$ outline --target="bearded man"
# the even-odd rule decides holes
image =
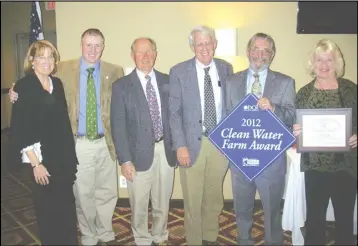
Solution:
[[[292,78],[279,72],[271,71],[269,67],[275,55],[276,50],[274,41],[271,36],[263,33],[256,33],[249,41],[247,47],[247,56],[249,60],[249,68],[243,71],[234,74],[228,78],[225,95],[226,95],[226,115],[249,93],[253,93],[259,98],[258,105],[260,109],[271,110],[276,116],[282,120],[287,127],[291,129],[295,119],[295,83]],[[253,245],[252,235],[253,213],[255,199],[256,189],[258,190],[262,204],[264,212],[265,245],[283,245],[284,239],[281,223],[281,207],[280,205],[283,194],[285,184],[286,164],[286,154],[282,154],[254,180],[250,182],[231,162],[229,165],[231,172],[233,196],[234,200],[236,217],[239,232],[238,241],[239,245]]]

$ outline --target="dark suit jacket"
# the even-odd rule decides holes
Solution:
[[[41,147],[41,154],[43,158],[42,162],[46,167],[51,175],[51,177],[56,177],[59,173],[62,178],[65,176],[69,178],[73,181],[75,180],[76,167],[78,162],[75,151],[74,139],[73,139],[64,91],[61,80],[56,77],[52,77],[53,89],[52,94],[45,91],[36,75],[32,73],[19,80],[13,90],[21,95],[12,108],[10,142],[11,156],[14,163],[21,163],[21,156],[20,151],[26,147],[34,144],[40,141]]]
[[[111,130],[117,157],[120,164],[130,161],[133,163],[137,171],[146,171],[151,167],[154,155],[154,147],[155,143],[152,133],[152,123],[149,109],[145,93],[135,70],[132,73],[115,81],[112,88],[111,113],[110,119],[111,121]],[[169,76],[158,71],[154,70],[161,100],[161,111],[163,130],[163,134],[167,160],[170,166],[175,166],[175,156],[172,147],[172,142],[169,127],[168,107],[169,95]]]

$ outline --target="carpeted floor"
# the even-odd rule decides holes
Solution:
[[[38,232],[31,193],[27,185],[30,182],[19,173],[15,174],[10,173],[4,174],[2,171],[1,204],[1,245],[39,245]],[[131,213],[129,206],[117,206],[113,218],[113,226],[116,233],[116,239],[119,245],[135,245],[130,227]],[[217,241],[219,245],[233,245],[237,244],[237,234],[235,216],[232,209],[225,209],[220,216],[220,234]],[[168,224],[169,234],[169,244],[174,245],[186,245],[183,223],[183,209],[172,207],[169,214],[169,220]],[[255,245],[263,245],[263,239],[264,235],[263,228],[263,212],[258,205],[255,209],[255,217],[254,221],[253,234],[255,241]],[[327,230],[327,242],[329,246],[334,243],[333,239],[334,228],[333,223],[328,223]],[[285,245],[291,245],[291,241],[290,232],[285,231]]]

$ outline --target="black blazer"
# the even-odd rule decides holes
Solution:
[[[32,145],[39,141],[41,145],[41,154],[43,158],[42,162],[46,167],[51,175],[56,177],[57,174],[65,175],[73,180],[75,179],[76,167],[78,162],[75,151],[75,145],[70,124],[65,96],[63,86],[61,80],[56,77],[51,77],[53,85],[53,89],[52,94],[43,89],[41,83],[35,74],[31,73],[19,80],[13,89],[19,94],[18,100],[13,105],[12,110],[10,132],[10,155],[11,164],[15,165],[21,163],[21,150],[26,147]]]

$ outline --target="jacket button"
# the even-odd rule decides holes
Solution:
[[[200,137],[198,137],[199,142],[201,140],[203,139]]]
[[[202,120],[199,120],[200,125],[202,122]]]

